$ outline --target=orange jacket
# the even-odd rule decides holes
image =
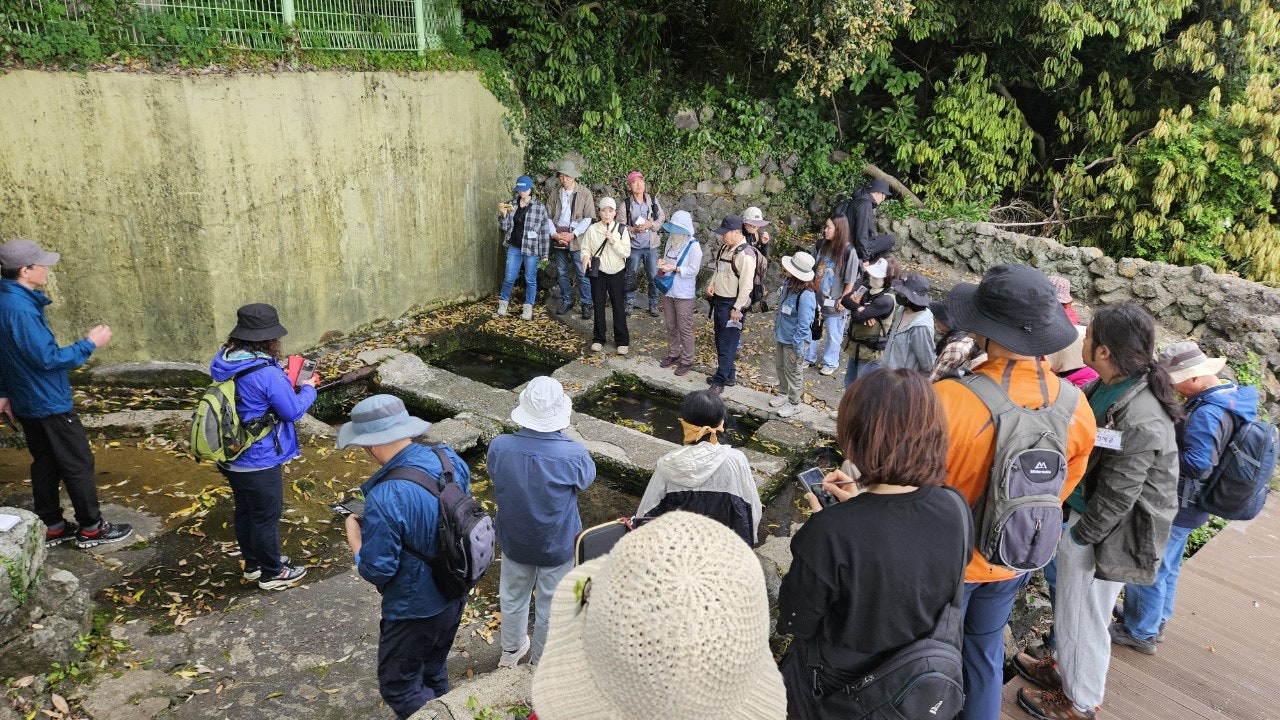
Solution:
[[[934,386],[946,412],[950,443],[947,460],[947,483],[961,492],[972,506],[976,504],[987,485],[994,456],[994,428],[989,410],[975,394],[956,380],[942,380]],[[979,365],[973,372],[987,375],[1007,389],[1012,401],[1025,407],[1039,407],[1045,404],[1034,362],[994,358]],[[1087,401],[1082,395],[1069,426],[1067,447],[1068,473],[1061,497],[1064,501],[1083,477],[1096,434],[1096,421]],[[1015,578],[1018,572],[999,566],[994,566],[975,551],[966,570],[965,582],[991,582]],[[1048,388],[1050,402],[1056,400],[1060,386],[1048,362],[1040,362]],[[1011,362],[1014,366],[1007,383],[1003,382],[1006,369]]]

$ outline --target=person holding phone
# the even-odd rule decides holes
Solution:
[[[283,510],[283,465],[300,454],[295,424],[317,399],[318,374],[299,380],[296,390],[280,363],[281,352],[280,339],[288,332],[279,320],[276,308],[263,302],[242,306],[237,312],[237,323],[211,362],[210,371],[214,383],[236,378],[236,411],[243,422],[269,415],[275,420],[270,433],[252,444],[232,462],[219,464],[218,469],[231,485],[234,505],[233,520],[235,535],[244,564],[243,576],[246,581],[257,581],[260,589],[277,590],[295,586],[306,574],[306,567],[289,565],[289,558],[280,554],[279,523]]]
[[[588,227],[582,238],[581,262],[584,274],[589,280],[594,314],[592,351],[601,352],[607,339],[607,328],[605,316],[605,304],[607,297],[612,307],[615,344],[618,355],[626,355],[629,351],[630,339],[625,308],[625,272],[627,259],[633,250],[626,226],[617,221],[616,201],[610,197],[603,197],[599,205],[600,220]]]
[[[792,564],[780,587],[778,632],[794,638],[781,666],[788,697],[788,717],[805,719],[845,717],[840,688],[872,670],[901,647],[932,634],[944,608],[955,600],[972,543],[973,529],[967,506],[954,490],[944,486],[948,437],[942,406],[927,379],[915,371],[879,369],[855,381],[842,396],[837,422],[837,441],[847,460],[861,472],[862,492],[850,485],[852,478],[838,469],[827,474],[821,487],[840,502],[825,509],[813,493],[805,495],[814,513],[791,540]]]

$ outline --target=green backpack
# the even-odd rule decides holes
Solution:
[[[190,437],[190,451],[197,461],[230,462],[239,457],[250,445],[268,435],[277,425],[275,414],[269,411],[263,416],[243,423],[236,412],[236,381],[243,376],[272,364],[264,363],[240,370],[227,380],[210,385],[200,399],[192,418]]]

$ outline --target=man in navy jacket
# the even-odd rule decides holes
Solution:
[[[20,422],[33,460],[31,474],[35,512],[46,526],[46,545],[53,546],[74,538],[81,549],[125,539],[133,532],[129,524],[116,525],[102,519],[94,479],[94,458],[78,415],[74,410],[68,371],[84,364],[95,349],[105,346],[113,336],[108,325],[96,325],[74,344],[59,347],[44,315],[44,308],[52,302],[40,288],[47,284],[50,267],[58,262],[60,254],[45,251],[29,239],[15,239],[0,245],[0,414],[9,422]],[[64,483],[75,513],[75,523],[63,519],[59,495],[59,485]]]
[[[373,461],[382,466],[361,488],[365,498],[364,517],[348,516],[345,530],[360,575],[376,586],[382,597],[378,663],[379,690],[386,703],[402,720],[449,690],[447,658],[460,622],[466,597],[449,600],[438,591],[429,566],[422,558],[437,555],[439,502],[429,491],[409,480],[385,477],[395,468],[408,466],[439,479],[443,469],[434,449],[410,441],[430,428],[430,423],[409,415],[400,399],[390,395],[373,395],[354,406],[350,422],[340,428],[337,443],[339,450],[354,445],[363,447]],[[469,466],[449,447],[445,451],[453,466],[454,478],[469,495]]]

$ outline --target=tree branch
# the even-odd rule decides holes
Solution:
[[[1023,130],[1029,130],[1032,134],[1034,153],[1042,166],[1046,164],[1046,142],[1044,136],[1033,129],[1020,109],[1017,102],[1004,85],[999,82],[993,82],[993,87],[997,94],[1006,99],[1017,111]]]

